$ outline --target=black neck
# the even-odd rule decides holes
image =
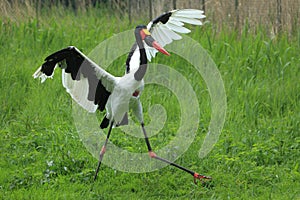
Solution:
[[[140,56],[140,65],[138,69],[134,74],[135,80],[140,81],[142,80],[146,72],[147,68],[147,58],[146,53],[142,39],[139,33],[136,32],[135,37],[136,35],[136,42],[139,48]]]
[[[146,53],[144,48],[141,48],[139,49],[140,53],[140,65],[138,69],[135,73],[134,75],[135,79],[135,80],[140,81],[142,80],[147,70],[147,58]]]

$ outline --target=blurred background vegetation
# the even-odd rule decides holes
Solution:
[[[92,7],[105,8],[116,14],[120,17],[127,17],[131,23],[140,16],[146,16],[150,19],[166,11],[183,8],[194,8],[204,10],[210,21],[220,29],[225,25],[241,31],[246,25],[255,30],[259,26],[263,26],[268,30],[270,34],[275,34],[281,32],[282,30],[287,31],[291,34],[296,34],[297,28],[300,24],[300,0],[251,0],[253,1],[244,0],[162,0],[79,0],[1,0],[0,7],[1,15],[7,20],[11,20],[15,21],[20,19],[35,18],[39,21],[39,15],[43,10],[51,8],[69,8],[76,13],[81,12],[87,12]]]

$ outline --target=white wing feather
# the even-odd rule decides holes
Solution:
[[[195,25],[202,25],[201,19],[205,18],[204,12],[200,10],[192,9],[184,9],[182,10],[175,10],[171,11],[171,15],[168,20],[165,24],[161,23],[162,22],[155,23],[154,24],[152,20],[147,26],[147,28],[151,33],[152,37],[163,47],[168,44],[169,44],[174,40],[179,40],[183,38],[178,34],[176,33],[180,33],[185,34],[191,32],[188,28],[184,27],[184,23]],[[151,58],[155,56],[158,51],[155,49],[147,46],[146,51],[148,60],[151,61]]]
[[[89,112],[94,112],[96,111],[98,106],[93,103],[95,102],[88,100],[89,85],[88,78],[85,78],[81,73],[80,76],[80,80],[78,81],[74,81],[71,77],[71,75],[67,73],[66,74],[64,70],[62,72],[62,77],[63,85],[66,89],[66,90],[75,101],[82,107]],[[93,68],[95,74],[107,91],[112,92],[113,89],[118,79],[101,68],[76,48],[77,52],[79,52],[85,59],[85,60],[82,65],[86,64]]]
[[[201,19],[205,18],[204,11],[200,10],[192,9],[183,9],[181,10],[177,10],[174,14],[174,16],[178,16],[192,18]]]
[[[83,108],[89,112],[95,112],[97,109],[97,105],[95,105],[93,101],[89,101],[88,98],[89,85],[88,80],[89,79],[85,78],[81,75],[81,77],[80,81],[74,81],[71,76],[70,74],[64,72],[66,71],[63,68],[62,73],[62,83],[68,93],[69,93],[73,100],[74,100]]]

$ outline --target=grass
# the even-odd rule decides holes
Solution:
[[[201,43],[217,64],[225,84],[228,106],[225,126],[218,142],[208,156],[200,160],[198,156],[199,144],[207,131],[210,118],[209,99],[205,85],[200,75],[192,75],[194,70],[179,57],[168,58],[160,56],[155,60],[171,66],[187,77],[197,94],[201,94],[200,104],[201,116],[197,137],[188,150],[176,162],[193,170],[210,175],[215,179],[205,187],[194,185],[192,177],[170,166],[150,173],[125,173],[103,166],[95,183],[92,179],[97,161],[83,146],[76,131],[72,116],[71,99],[62,87],[58,69],[54,79],[41,84],[31,78],[32,74],[48,54],[70,45],[75,45],[86,53],[92,50],[97,44],[116,33],[135,27],[123,19],[110,15],[105,11],[92,11],[75,15],[71,12],[58,10],[53,13],[44,11],[40,16],[39,27],[34,19],[27,19],[14,22],[1,18],[0,47],[0,83],[1,87],[0,100],[1,138],[0,147],[1,151],[0,168],[0,198],[5,199],[188,199],[299,199],[300,177],[299,161],[300,153],[300,86],[299,82],[300,72],[300,32],[291,37],[284,33],[273,38],[269,37],[267,32],[262,27],[255,34],[245,28],[241,35],[233,31],[216,32],[213,25],[208,24],[200,28],[194,28],[190,36]],[[162,103],[171,117],[161,133],[151,138],[154,148],[158,149],[170,140],[170,135],[177,126],[172,116],[178,112],[178,105],[174,100]],[[150,86],[145,89],[142,99],[147,114],[148,105],[161,102],[160,98],[168,100],[168,93],[151,97],[151,91],[157,91],[158,87]],[[126,140],[127,136],[117,132],[111,138],[128,147],[132,146],[134,151],[141,149],[146,152],[146,146],[142,141]],[[123,69],[109,67],[112,73],[122,75]],[[123,64],[121,60],[116,63]]]

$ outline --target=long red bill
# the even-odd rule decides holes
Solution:
[[[152,44],[153,47],[162,53],[168,56],[170,56],[170,53],[168,52],[162,47],[157,43],[159,42],[153,41]]]

